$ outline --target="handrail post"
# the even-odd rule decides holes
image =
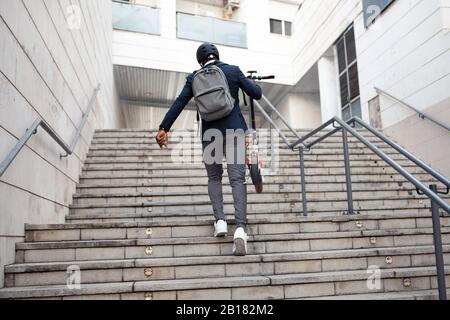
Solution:
[[[439,300],[447,300],[445,272],[442,241],[440,217],[439,208],[435,201],[431,200],[431,206],[433,226],[433,230],[434,242],[436,261],[437,275],[439,295]],[[437,185],[430,185],[430,189],[435,193],[438,194]]]
[[[274,128],[271,124],[270,126],[270,130],[269,135],[270,133],[271,155],[271,170],[272,174],[275,174],[277,169],[277,165],[276,153],[275,141],[274,132]]]
[[[0,178],[4,174],[14,160],[30,138],[37,133],[37,128],[41,125],[42,121],[38,118],[32,125],[31,127],[27,129],[25,134],[14,147],[10,152],[4,161],[1,162],[0,167]]]
[[[305,148],[301,147],[299,148],[300,162],[301,184],[302,200],[303,214],[305,217],[308,216],[307,206],[306,189],[306,181],[305,166],[304,153],[304,149]]]
[[[353,216],[354,212],[353,201],[352,184],[351,175],[350,162],[349,149],[348,140],[348,136],[347,132],[345,128],[342,128],[343,145],[344,153],[345,172],[346,182],[347,199],[348,205],[348,214]]]
[[[87,110],[83,113],[81,122],[77,129],[75,134],[70,145],[69,150],[66,154],[60,154],[60,159],[65,158],[72,154],[74,151],[83,130],[90,114],[93,107],[95,101],[101,88],[101,84],[97,84],[99,85],[95,88],[93,93],[89,101],[88,105]]]

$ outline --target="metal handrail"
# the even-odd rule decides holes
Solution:
[[[357,124],[364,128],[397,151],[432,176],[442,183],[448,188],[450,188],[450,179],[444,176],[422,161],[405,149],[399,145],[388,138],[376,129],[366,123],[358,117],[355,117],[346,122],[349,124]],[[306,145],[310,149],[315,145],[328,137],[333,134],[341,130],[341,128],[337,128],[325,135],[313,141]],[[338,118],[333,118],[325,124],[321,126],[321,128],[329,126],[337,122],[341,122],[342,120]],[[294,148],[298,143],[293,144]]]
[[[255,100],[254,103],[258,108],[261,113],[262,113],[264,117],[280,135],[284,142],[289,146],[291,145],[291,144],[284,133],[281,130],[278,125],[275,124],[275,123],[268,114],[258,101]],[[275,107],[267,98],[265,95],[262,95],[262,99],[267,103],[272,111],[276,113],[279,118],[283,123],[290,131],[292,133],[299,139],[301,139],[301,135],[291,126],[287,120]]]
[[[400,146],[389,139],[375,129],[358,118],[353,118],[346,122],[341,119],[335,117],[292,144],[287,140],[286,136],[282,135],[284,141],[293,152],[298,145],[303,144],[304,146],[299,147],[300,161],[303,214],[307,216],[307,208],[305,172],[304,155],[305,148],[309,149],[334,134],[340,131],[342,132],[344,156],[348,210],[348,214],[355,214],[353,206],[353,196],[348,139],[348,133],[350,133],[401,175],[416,187],[418,193],[427,196],[431,202],[432,221],[438,283],[439,297],[442,300],[447,300],[445,270],[442,241],[439,207],[450,214],[450,205],[438,194],[448,194],[450,190],[449,179],[445,177],[420,160]],[[354,128],[358,123],[381,140],[389,145],[445,185],[447,190],[446,192],[439,192],[436,184],[433,184],[428,187],[381,150],[377,146],[362,135]],[[335,128],[324,135],[305,145],[306,140],[312,137],[331,125]],[[272,121],[268,115],[260,105],[256,104],[264,116],[277,131],[281,133],[281,129]]]
[[[439,126],[448,131],[450,131],[450,126],[421,111],[411,105],[400,99],[383,90],[379,88],[375,87],[376,92],[387,97],[404,106],[405,106],[414,111],[418,114],[420,118],[424,120],[426,119],[434,123]]]
[[[14,147],[10,152],[5,159],[0,165],[0,177],[3,175],[29,140],[33,135],[37,134],[38,128],[42,127],[49,135],[65,152],[65,154],[60,154],[60,158],[66,157],[73,154],[74,150],[81,135],[81,133],[87,121],[89,115],[93,107],[96,98],[100,89],[100,83],[95,90],[89,102],[88,107],[86,111],[83,115],[81,122],[71,142],[70,146],[66,144],[62,138],[52,129],[50,125],[41,118],[36,119],[30,128],[29,127],[24,135]]]

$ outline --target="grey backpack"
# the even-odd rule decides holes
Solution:
[[[209,65],[198,71],[194,75],[192,87],[195,101],[201,118],[207,122],[216,121],[226,117],[231,113],[234,108],[235,99],[231,95],[227,79],[225,75],[221,69],[215,65]]]

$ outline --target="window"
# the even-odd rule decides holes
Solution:
[[[246,24],[238,22],[223,20],[211,17],[201,16],[177,12],[177,37],[180,38],[204,42],[208,42],[225,45],[246,48],[247,46],[247,33]]]
[[[135,5],[130,2],[112,2],[112,17],[113,29],[120,30],[150,34],[155,35],[160,35],[160,10],[146,6],[140,5]]]
[[[285,35],[287,36],[291,36],[292,34],[292,22],[285,21],[284,23],[285,27]]]
[[[339,72],[340,93],[341,99],[342,115],[344,120],[348,120],[353,117],[362,117],[360,98],[360,94],[358,69],[354,29],[352,25],[337,42],[336,46],[338,62]]]
[[[275,34],[279,34],[281,35],[283,34],[282,25],[282,21],[280,20],[270,19],[270,32]]]
[[[277,34],[287,36],[291,36],[293,32],[292,22],[279,20],[275,19],[270,19],[270,32],[273,34]]]

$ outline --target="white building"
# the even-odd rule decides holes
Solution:
[[[274,83],[264,85],[265,94],[296,128],[313,128],[336,115],[345,119],[356,116],[384,130],[390,136],[445,173],[450,174],[450,148],[439,148],[443,145],[450,146],[449,132],[429,121],[420,119],[417,113],[383,94],[379,95],[376,88],[381,89],[392,96],[445,123],[450,124],[450,102],[448,90],[450,82],[449,2],[444,0],[421,1],[417,0],[387,1],[372,0],[318,1],[256,0],[226,1],[140,0],[134,2],[151,7],[115,3],[113,55],[116,78],[127,124],[133,127],[156,127],[184,82],[184,75],[198,69],[194,54],[201,41],[212,41],[218,43],[224,61],[241,66],[242,70],[257,70],[261,73],[277,75]],[[175,127],[191,127],[195,119],[195,112],[185,112]],[[155,16],[154,23],[143,26],[129,17],[147,17],[147,11]],[[137,10],[129,16],[123,13],[127,8]],[[142,31],[130,33],[130,29]],[[210,30],[218,30],[216,35]]]
[[[14,261],[14,243],[24,240],[24,223],[56,223],[63,222],[95,129],[108,128],[156,128],[184,84],[185,76],[198,68],[194,53],[203,41],[217,42],[224,62],[239,65],[244,72],[256,69],[262,74],[275,74],[277,80],[263,85],[265,94],[297,129],[314,128],[334,116],[345,117],[358,116],[383,130],[418,156],[449,177],[450,171],[450,132],[428,120],[422,120],[416,112],[386,96],[377,94],[376,87],[450,126],[450,0],[142,0],[123,2],[77,0],[25,1],[0,1],[0,162],[4,159],[37,117],[42,117],[69,145],[96,86],[101,85],[100,93],[72,157],[60,159],[61,149],[45,134],[39,134],[31,140],[0,179],[0,267]],[[186,110],[177,122],[175,128],[191,128],[195,121],[195,110]]]

